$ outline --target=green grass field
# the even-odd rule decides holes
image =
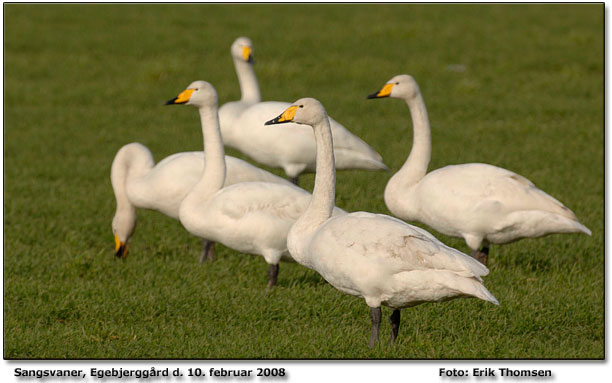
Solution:
[[[604,5],[4,5],[4,358],[18,358],[420,358],[604,358]],[[156,212],[142,211],[126,262],[115,259],[111,224],[115,203],[109,177],[111,160],[122,145],[137,140],[151,149],[157,162],[171,153],[202,149],[199,116],[193,108],[169,108],[162,105],[195,79],[207,80],[217,88],[221,104],[239,97],[238,84],[229,53],[229,45],[241,34],[253,39],[256,70],[264,100],[292,101],[307,96],[319,98],[330,114],[373,146],[395,172],[405,162],[413,139],[408,107],[399,100],[365,100],[395,74],[411,73],[419,83],[432,123],[433,149],[430,170],[454,163],[483,162],[511,169],[562,201],[593,231],[593,235],[556,235],[492,248],[486,285],[500,301],[500,307],[471,298],[405,309],[397,345],[386,344],[389,328],[386,319],[381,327],[383,342],[371,350],[367,346],[370,327],[369,311],[363,300],[338,292],[313,271],[296,264],[281,264],[278,287],[266,292],[267,266],[261,257],[248,256],[218,245],[215,263],[198,265],[200,240],[188,234],[179,223]],[[349,211],[387,212],[382,196],[389,173],[338,172],[336,204]],[[468,253],[464,241],[434,233],[447,244]],[[312,191],[313,174],[301,178],[301,186]]]

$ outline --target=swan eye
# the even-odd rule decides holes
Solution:
[[[303,105],[299,105],[299,108],[303,108],[305,106]]]
[[[396,81],[395,85],[399,85],[401,83],[397,82]]]

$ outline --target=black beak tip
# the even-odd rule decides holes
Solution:
[[[175,104],[175,100],[178,98],[174,98],[165,102],[165,105],[173,105]]]
[[[365,98],[370,99],[378,98],[378,92],[374,92],[376,93],[373,93],[369,95]]]
[[[281,124],[288,123],[292,121],[278,121],[281,119],[282,115],[282,114],[275,118],[268,121],[264,123],[264,125],[268,125]]]
[[[121,245],[115,254],[116,258],[121,259],[125,259],[126,257],[126,247],[125,245]]]

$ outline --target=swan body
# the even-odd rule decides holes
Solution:
[[[155,165],[153,157],[149,149],[139,143],[131,143],[124,146],[117,152],[111,167],[111,181],[117,203],[117,207],[112,226],[116,244],[116,255],[122,257],[126,255],[128,242],[133,234],[136,223],[136,209],[141,208],[155,210],[175,219],[179,219],[179,209],[181,202],[198,181],[204,168],[204,156],[202,152],[184,152],[170,155]],[[262,181],[280,184],[291,184],[286,180],[252,165],[245,161],[226,155],[227,175],[224,185],[230,185],[241,182],[254,181]]]
[[[289,178],[295,178],[304,172],[313,172],[315,168],[316,145],[313,132],[309,127],[297,124],[289,124],[283,127],[269,126],[263,126],[269,116],[279,114],[289,107],[290,103],[269,101],[258,103],[246,109],[235,121],[233,126],[222,130],[225,144],[246,154],[258,162],[271,167],[282,168]],[[349,132],[345,127],[330,118],[334,140],[334,147],[337,169],[389,170],[382,161],[382,157],[358,137]]]
[[[277,265],[281,259],[285,261],[293,261],[287,249],[287,235],[290,228],[310,203],[311,194],[295,186],[284,185],[261,182],[247,182],[229,186],[212,195],[207,202],[195,210],[185,207],[181,219],[183,226],[192,234],[222,243],[226,246],[243,253],[262,255],[267,263],[271,265]]]
[[[219,110],[219,117],[224,144],[240,151],[260,163],[271,167],[282,168],[295,183],[302,172],[313,172],[315,167],[314,161],[316,150],[314,136],[310,128],[296,124],[290,124],[282,129],[275,127],[263,127],[270,115],[277,115],[291,105],[289,103],[272,101],[262,102],[258,84],[252,65],[252,44],[248,38],[240,37],[233,44],[231,50],[242,93],[241,100],[224,104]],[[330,119],[334,143],[337,169],[388,170],[380,155],[366,143],[335,120]]]
[[[431,134],[426,108],[418,86],[412,77],[407,75],[399,75],[389,80],[382,90],[369,96],[369,98],[391,97],[405,99],[410,109],[413,121],[414,139],[411,153],[400,171],[391,178],[386,187],[384,197],[386,205],[395,216],[405,220],[421,222],[446,235],[463,238],[478,259],[486,263],[488,252],[488,244],[504,244],[524,238],[539,237],[554,233],[583,233],[591,235],[591,231],[578,221],[574,213],[557,200],[538,188],[528,179],[511,171],[488,164],[474,163],[447,166],[427,173],[431,152]]]
[[[336,288],[348,294],[364,298],[370,307],[378,307],[382,304],[394,308],[405,308],[428,302],[442,301],[458,297],[474,297],[493,302],[498,302],[483,285],[481,277],[488,274],[486,267],[457,250],[444,245],[429,233],[389,216],[364,212],[357,212],[343,216],[331,218],[304,240],[298,241],[292,249],[306,256],[306,262]]]
[[[211,241],[220,242],[226,246],[241,252],[262,255],[270,266],[268,286],[272,286],[276,283],[278,272],[278,264],[281,259],[292,260],[287,249],[287,236],[289,229],[309,204],[311,197],[309,193],[294,185],[265,182],[243,182],[223,187],[226,176],[226,163],[217,114],[217,95],[212,85],[203,81],[197,81],[189,85],[187,89],[168,103],[193,105],[199,108],[204,138],[206,165],[199,180],[180,204],[179,217],[182,224],[191,233]],[[343,210],[335,209],[334,214],[343,214]]]
[[[482,240],[495,244],[504,244],[526,237],[538,237],[552,233],[579,232],[591,233],[588,229],[578,222],[576,216],[566,207],[558,201],[538,188],[526,178],[505,169],[482,163],[445,166],[430,173],[415,186],[406,190],[401,199],[393,198],[393,192],[385,194],[386,204],[395,215],[411,220],[417,220],[446,235],[465,238],[471,248],[478,248]],[[432,204],[432,200],[440,201]],[[391,185],[388,190],[394,190]]]
[[[445,245],[426,231],[389,216],[364,212],[351,213],[332,217],[335,192],[335,173],[331,130],[325,110],[319,102],[308,97],[297,101],[281,115],[267,124],[279,124],[288,120],[311,125],[317,140],[317,164],[313,196],[309,207],[291,228],[288,237],[288,249],[296,261],[320,273],[325,280],[342,292],[364,298],[372,313],[372,335],[370,339],[371,347],[378,338],[382,304],[395,309],[391,319],[393,341],[398,334],[400,309],[428,302],[436,302],[461,297],[475,297],[497,304],[497,299],[483,286],[482,277],[488,274],[488,269],[477,261],[459,251]]]

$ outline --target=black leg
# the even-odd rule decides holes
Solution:
[[[279,271],[279,264],[273,265],[272,264],[269,266],[268,275],[268,288],[270,288],[276,285]]]
[[[471,257],[473,258],[477,258],[478,250],[472,250],[470,254]]]
[[[215,257],[215,242],[213,241],[209,241],[209,243],[207,251],[207,259],[209,262],[213,262]]]
[[[299,175],[291,178],[290,177],[290,182],[291,182],[297,186],[299,186]]]
[[[198,262],[202,263],[206,261],[212,262],[214,260],[215,254],[215,242],[213,241],[209,241],[203,238],[202,243],[202,248],[201,255]]]
[[[400,324],[400,311],[399,309],[395,309],[389,318],[389,321],[391,325],[391,343],[395,343],[396,339],[398,335]]]
[[[471,256],[486,266],[488,262],[489,247],[487,246],[483,246],[482,248],[478,250],[474,250],[471,252]]]
[[[375,308],[371,308],[371,319],[372,323],[371,334],[369,345],[370,348],[373,348],[375,344],[378,340],[379,334],[379,329],[381,321],[382,313],[381,307],[377,307]]]

